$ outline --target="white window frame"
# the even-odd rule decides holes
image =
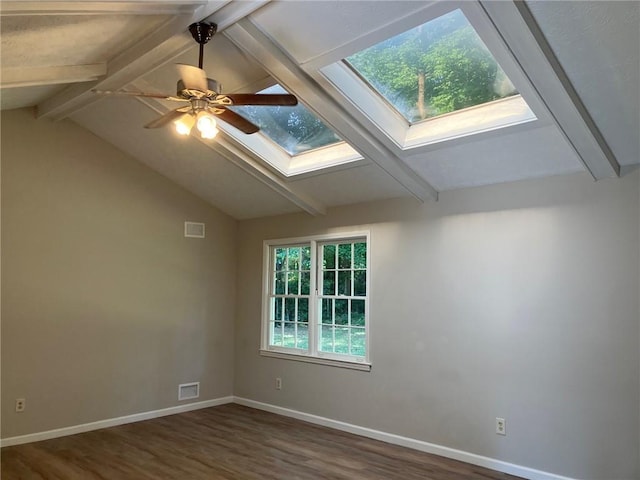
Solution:
[[[263,241],[263,282],[260,355],[265,356],[367,371],[371,371],[370,350],[370,307],[371,274],[370,231],[358,231],[311,236],[268,240]],[[343,354],[318,351],[318,343],[319,327],[321,323],[321,300],[323,296],[318,290],[320,276],[322,271],[319,265],[318,251],[322,244],[336,242],[354,242],[358,240],[364,241],[367,245],[366,254],[366,295],[361,297],[365,303],[365,357],[359,357]],[[278,247],[303,246],[310,245],[311,266],[308,329],[308,350],[294,348],[269,345],[270,301],[272,277],[271,267],[272,261],[272,252]]]

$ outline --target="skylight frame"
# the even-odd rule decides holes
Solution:
[[[413,150],[464,140],[469,137],[481,134],[497,134],[505,129],[525,124],[538,125],[549,124],[551,120],[542,101],[478,2],[453,1],[430,4],[417,14],[403,18],[359,38],[320,58],[316,58],[306,69],[314,71],[325,87],[333,91],[334,98],[346,101],[364,116],[385,138],[389,139],[401,158],[414,154]],[[343,60],[357,52],[444,15],[456,9],[461,10],[475,31],[516,88],[519,94],[495,101],[423,120],[412,124]],[[499,104],[503,111],[510,107],[512,114],[502,121],[495,118],[483,122],[473,121],[472,116],[487,118],[487,110],[494,104]],[[476,124],[467,128],[446,129],[446,125],[464,121],[465,115],[467,123]]]
[[[273,168],[284,177],[293,177],[319,171],[324,171],[336,167],[365,160],[360,154],[344,140],[331,144],[292,155],[262,131],[249,135],[245,134],[226,122],[218,122],[218,128]],[[275,80],[268,83],[261,90],[277,84]],[[302,105],[313,114],[318,115],[306,105]],[[331,125],[326,126],[331,129]]]

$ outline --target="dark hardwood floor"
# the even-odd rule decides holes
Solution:
[[[68,480],[154,480],[167,479],[196,480],[235,479],[316,480],[320,479],[351,480],[374,480],[515,479],[515,477],[467,464],[369,439],[273,414],[233,404],[221,406],[35,443],[3,448],[1,452],[1,480],[63,479]]]

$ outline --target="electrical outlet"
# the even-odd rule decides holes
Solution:
[[[19,413],[24,412],[24,411],[26,407],[26,399],[22,398],[19,398],[15,400],[15,411]]]
[[[506,422],[504,418],[498,418],[497,416],[496,421],[496,434],[502,435],[506,435]]]
[[[275,389],[277,390],[281,390],[282,388],[282,379],[278,377],[278,378],[275,379]]]

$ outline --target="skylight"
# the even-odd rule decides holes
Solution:
[[[518,94],[516,89],[480,38],[463,13],[459,8],[424,24],[388,39],[350,56],[344,60],[364,81],[387,101],[411,124],[441,115],[484,104]]]
[[[317,117],[302,105],[292,107],[252,106],[235,106],[230,108],[253,122],[260,127],[260,132],[252,135],[247,135],[223,122],[218,124],[223,131],[284,176],[289,177],[306,174],[364,160],[362,156],[347,143],[340,138]],[[276,84],[259,92],[269,94],[288,93],[282,86]]]
[[[299,103],[296,107],[264,106],[253,106],[231,107],[234,111],[246,117],[261,128],[262,132],[292,156],[341,142],[342,140],[318,118]],[[277,84],[259,92],[265,94],[288,93],[284,88]]]
[[[444,142],[450,145],[473,135],[498,135],[503,129],[537,121],[536,115],[529,104],[530,99],[538,108],[537,96],[519,66],[515,63],[509,50],[477,2],[425,2],[425,8],[410,17],[404,17],[343,45],[314,61],[322,83],[332,88],[334,97],[341,97],[356,109],[356,114],[381,134],[379,138],[400,155],[415,155]]]

